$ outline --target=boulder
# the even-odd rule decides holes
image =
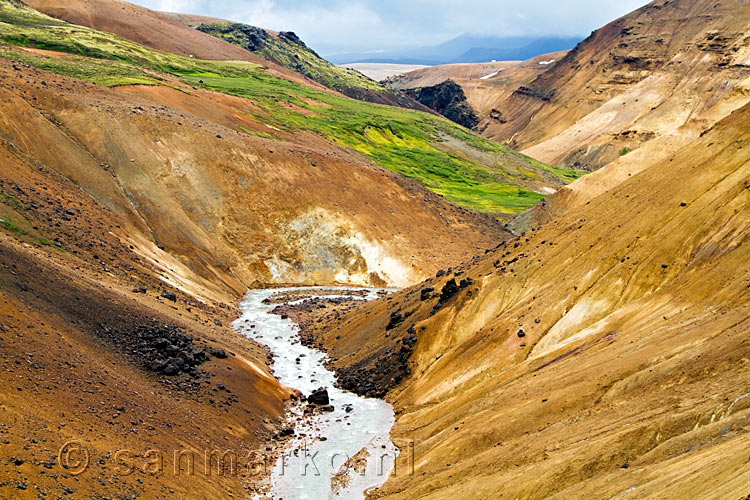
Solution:
[[[327,389],[323,387],[315,390],[307,397],[307,401],[310,403],[321,406],[329,405],[330,401]]]

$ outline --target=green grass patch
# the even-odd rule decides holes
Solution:
[[[0,226],[11,232],[22,234],[23,232],[18,226],[14,224],[10,218],[0,217]]]

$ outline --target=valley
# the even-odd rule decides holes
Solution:
[[[118,0],[0,0],[0,498],[382,498],[405,499],[500,498],[745,499],[750,492],[749,320],[750,316],[750,118],[748,6],[741,0],[657,0],[596,30],[575,48],[520,61],[450,64],[415,69],[370,67],[391,73],[385,80],[333,65],[293,32],[191,13],[164,13]]]
[[[396,88],[410,88],[436,84],[450,78],[461,84],[471,105],[483,120],[476,128],[484,136],[498,141],[542,161],[592,170],[623,159],[654,141],[645,156],[665,153],[662,158],[685,146],[720,120],[748,102],[747,7],[743,1],[702,2],[655,1],[599,29],[569,52],[544,55],[522,63],[501,62],[495,63],[439,66],[397,76],[391,84]],[[492,75],[484,81],[479,77]]]

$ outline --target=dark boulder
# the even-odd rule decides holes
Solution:
[[[323,387],[315,390],[307,397],[307,402],[317,405],[322,406],[329,405],[330,401],[327,389]]]
[[[451,279],[445,284],[441,290],[441,293],[439,301],[440,304],[444,303],[450,299],[458,293],[460,289],[455,280],[456,279]]]
[[[395,311],[391,313],[391,314],[389,323],[386,326],[386,330],[390,330],[394,328],[399,324],[405,320],[404,316],[399,312],[401,311]]]
[[[177,298],[176,294],[172,292],[166,290],[161,293],[161,297],[176,303]]]
[[[283,429],[279,432],[279,436],[282,437],[293,436],[295,433],[294,429],[293,429],[289,427]]]
[[[223,349],[217,348],[212,348],[211,351],[211,355],[217,358],[221,359],[225,359],[227,358],[227,354],[226,353]]]
[[[164,375],[171,376],[177,375],[180,371],[178,367],[174,364],[170,363],[165,366],[162,372]]]
[[[289,31],[279,31],[279,37],[301,46],[306,47],[305,43],[293,32]]]

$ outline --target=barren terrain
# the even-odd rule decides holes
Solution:
[[[394,475],[379,494],[386,498],[676,498],[744,498],[748,492],[748,428],[750,404],[747,388],[750,275],[746,266],[750,194],[749,106],[732,114],[691,145],[639,171],[605,192],[592,191],[586,203],[466,264],[384,300],[308,323],[308,334],[326,343],[345,385],[361,392],[389,390],[387,398],[397,406],[396,443],[415,452],[401,456],[400,475]],[[613,164],[596,173],[602,175],[616,168]]]

